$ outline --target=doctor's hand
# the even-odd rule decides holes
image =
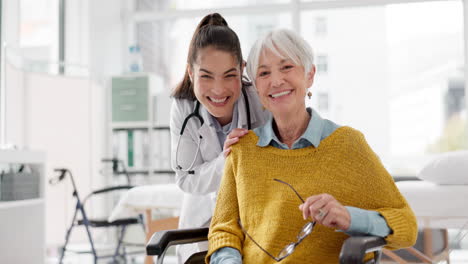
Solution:
[[[299,206],[299,209],[302,211],[304,219],[310,218],[317,223],[323,225],[327,227],[341,230],[345,231],[349,229],[351,221],[351,217],[347,209],[331,195],[326,193],[308,197],[304,203]]]
[[[223,149],[223,153],[225,158],[230,154],[231,150],[231,146],[239,141],[240,138],[248,133],[248,130],[243,128],[234,128],[228,135],[224,143]]]

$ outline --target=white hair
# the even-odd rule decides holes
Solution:
[[[254,84],[255,82],[260,56],[264,54],[265,50],[267,49],[274,53],[281,58],[291,59],[296,65],[304,66],[305,73],[309,73],[313,66],[313,51],[309,44],[299,35],[291,30],[281,29],[272,31],[263,37],[257,40],[251,49],[248,57],[247,66],[247,73]]]

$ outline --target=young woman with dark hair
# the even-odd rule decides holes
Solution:
[[[174,100],[172,106],[170,119],[172,151],[172,166],[176,173],[176,183],[185,193],[179,221],[179,228],[192,228],[209,226],[215,205],[217,192],[223,172],[225,157],[229,154],[231,145],[236,143],[250,129],[262,126],[270,115],[260,104],[257,93],[243,75],[245,64],[237,35],[228,25],[226,21],[220,14],[214,13],[204,17],[196,28],[189,47],[186,72],[183,79],[173,92]],[[193,253],[207,249],[206,243],[202,244],[186,245],[178,248],[178,259],[181,264]]]

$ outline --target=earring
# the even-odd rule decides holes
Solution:
[[[307,95],[310,100],[312,96],[312,92],[310,91],[308,91]]]

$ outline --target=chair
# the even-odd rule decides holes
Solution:
[[[84,226],[91,246],[91,251],[82,253],[92,253],[94,257],[94,263],[96,264],[98,259],[103,258],[108,258],[112,257],[114,263],[116,263],[118,258],[121,258],[125,263],[127,254],[123,246],[123,240],[126,230],[129,225],[140,224],[144,227],[142,217],[120,219],[110,222],[106,219],[89,219],[84,208],[86,203],[91,197],[98,195],[107,194],[115,191],[132,189],[134,187],[130,185],[115,186],[96,190],[85,197],[83,201],[81,200],[76,187],[74,179],[70,170],[62,168],[53,170],[61,173],[59,176],[49,181],[53,186],[64,179],[67,173],[70,175],[73,189],[73,195],[76,199],[76,205],[74,215],[71,224],[66,233],[65,242],[61,254],[59,262],[61,264],[65,254],[71,233],[71,232],[75,226]],[[92,235],[90,229],[93,228],[109,228],[114,227],[119,228],[117,244],[113,255],[98,256]],[[81,219],[77,219],[78,212],[80,212],[82,217]]]
[[[167,249],[171,246],[175,245],[193,243],[199,242],[208,240],[207,239],[209,228],[198,228],[196,229],[184,229],[160,231],[154,234],[146,247],[147,256],[158,256],[158,264],[162,263]],[[374,252],[374,258],[365,264],[376,264],[380,262],[382,248],[387,244],[384,239],[380,237],[370,236],[357,236],[355,237],[351,237],[344,241],[340,254],[340,264],[352,264],[363,263],[363,260],[366,253]],[[207,251],[194,254],[184,263],[189,264],[199,264],[204,263],[204,259]]]

